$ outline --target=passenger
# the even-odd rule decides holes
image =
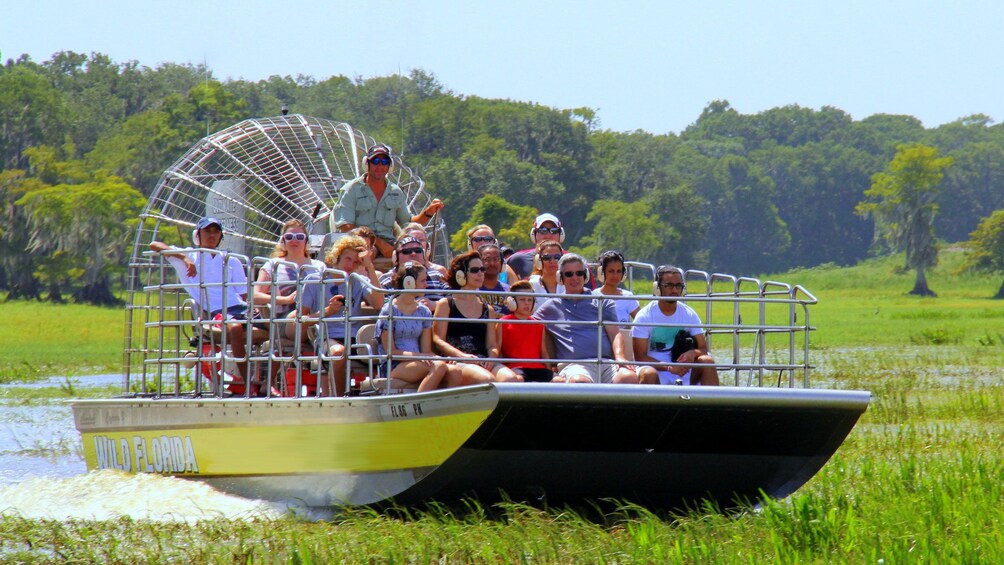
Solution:
[[[425,228],[421,224],[415,223],[409,223],[402,230],[401,236],[407,235],[415,238],[422,242],[425,248],[424,265],[429,273],[431,282],[433,275],[433,271],[438,272],[444,280],[448,273],[446,267],[437,263],[433,262],[433,250],[428,238]]]
[[[485,278],[480,290],[496,292],[509,292],[510,286],[500,280],[500,271],[503,265],[499,248],[496,243],[484,243],[477,250],[485,266]],[[483,300],[495,310],[496,314],[501,315],[509,314],[510,310],[506,305],[506,297],[499,294],[482,295]]]
[[[268,285],[256,285],[254,293],[254,303],[262,305],[270,305],[275,294],[275,308],[272,313],[273,320],[284,317],[295,309],[297,280],[301,280],[311,273],[320,274],[326,266],[322,261],[310,258],[307,232],[305,224],[297,219],[291,219],[284,224],[272,255],[272,259],[265,263],[258,272],[257,283],[275,283]]]
[[[492,228],[486,224],[481,224],[467,231],[468,243],[468,250],[480,250],[485,244],[492,244],[498,247],[499,243]],[[494,268],[489,266],[489,271],[494,271],[498,281],[506,285],[510,285],[520,279],[508,264],[506,264],[500,249],[499,252],[500,264],[499,268]],[[492,275],[486,274],[487,282],[493,282]]]
[[[376,326],[376,335],[379,340],[379,351],[382,355],[389,351],[391,355],[390,370],[385,372],[388,378],[395,379],[418,385],[418,392],[434,390],[440,387],[448,372],[447,362],[436,360],[408,360],[415,355],[432,356],[432,313],[427,307],[416,300],[417,294],[403,293],[385,303]],[[406,261],[394,274],[393,283],[395,289],[424,289],[427,278],[426,269],[417,261]],[[397,319],[393,320],[393,332],[386,331],[390,325],[387,318],[392,313],[395,318],[402,317],[422,318],[421,320]]]
[[[530,239],[534,247],[516,252],[509,257],[507,263],[520,279],[527,279],[532,272],[534,261],[534,255],[539,244],[544,241],[554,241],[560,244],[564,242],[565,234],[560,222],[557,217],[549,213],[545,213],[537,216],[530,232]]]
[[[392,257],[394,268],[407,261],[416,261],[426,269],[427,275],[427,289],[431,291],[420,297],[419,301],[427,306],[431,311],[435,309],[436,302],[444,297],[446,292],[449,288],[441,274],[436,270],[429,267],[426,261],[426,247],[421,240],[411,236],[410,231],[401,235],[395,243],[395,251]],[[389,271],[381,276],[379,280],[381,286],[386,289],[393,289],[393,271]]]
[[[501,320],[508,323],[500,323],[498,331],[499,335],[498,340],[502,358],[544,359],[548,357],[544,328],[543,324],[513,323],[513,320],[530,320],[534,309],[536,300],[532,287],[528,281],[519,281],[511,287],[513,292],[520,293],[510,297],[513,313],[502,316]],[[541,362],[522,361],[504,363],[527,382],[549,382],[555,377],[551,367]]]
[[[619,286],[626,274],[623,255],[616,251],[606,251],[597,258],[598,263],[596,280],[602,284],[600,288],[593,290],[593,294],[599,295],[626,296],[634,296],[631,292]],[[639,301],[632,299],[614,300],[619,322],[630,322],[639,311]]]
[[[342,188],[341,195],[335,207],[334,224],[332,231],[347,232],[359,226],[369,226],[377,237],[375,243],[382,256],[388,257],[393,253],[394,229],[395,223],[402,225],[413,222],[425,225],[444,207],[440,199],[435,199],[419,213],[413,216],[409,213],[406,194],[395,184],[388,180],[392,162],[392,153],[390,147],[382,144],[378,144],[369,148],[363,162],[364,174],[350,182]]]
[[[647,384],[673,384],[719,386],[719,378],[713,359],[708,353],[706,337],[700,326],[702,322],[696,312],[682,301],[667,301],[659,300],[650,302],[639,311],[634,321],[639,324],[656,324],[655,326],[635,325],[631,332],[636,361],[667,364],[640,367],[641,382]],[[672,266],[661,266],[657,269],[653,292],[657,296],[682,297],[686,289],[682,270]],[[672,364],[672,362],[705,364],[705,366],[691,368]]]
[[[365,240],[356,236],[345,236],[334,242],[325,259],[326,266],[349,274],[348,282],[340,275],[325,273],[323,277],[312,275],[305,280],[300,307],[306,325],[315,324],[323,318],[326,322],[324,340],[318,350],[323,350],[335,358],[329,368],[328,379],[319,379],[319,395],[328,396],[333,390],[337,396],[343,396],[345,392],[346,352],[361,323],[352,319],[360,316],[364,298],[374,308],[381,309],[384,302],[383,293],[374,291],[378,283]],[[350,335],[346,335],[345,313],[346,293],[350,284],[352,295],[349,305]],[[369,279],[355,272],[359,262],[365,263]]]
[[[500,249],[503,262],[507,263],[509,258],[514,254],[514,250],[510,247],[506,245],[500,245]]]
[[[377,238],[372,229],[367,226],[360,226],[347,232],[351,235],[355,235],[363,238],[369,245],[368,250],[370,253],[370,257],[375,258],[381,256],[376,246],[376,242]],[[379,278],[384,274],[379,270],[375,270]],[[364,272],[360,272],[361,275],[366,276],[368,275]],[[360,263],[360,269],[364,266]]]
[[[561,283],[559,275],[559,262],[564,253],[560,244],[554,241],[549,240],[539,243],[533,259],[534,264],[533,273],[528,279],[536,293],[560,294],[565,293],[565,286]]]
[[[479,321],[471,322],[466,320],[483,320],[496,319],[496,315],[477,294],[458,294],[444,298],[437,303],[434,315],[436,319],[433,324],[433,342],[441,355],[466,360],[455,364],[461,369],[460,384],[471,384],[497,381],[517,381],[522,379],[510,369],[491,359],[499,356],[496,342],[497,332],[494,324]],[[476,251],[469,251],[454,258],[450,267],[449,283],[452,289],[477,291],[484,279],[484,265]]]
[[[555,349],[554,359],[567,361],[558,365],[559,374],[554,380],[560,382],[595,382],[625,384],[638,382],[638,378],[624,354],[624,346],[617,322],[617,313],[612,301],[594,296],[584,287],[588,271],[585,260],[579,254],[564,254],[559,263],[559,273],[567,294],[583,294],[582,298],[549,298],[536,312],[534,317],[550,323],[546,327]],[[602,316],[604,339],[598,339],[597,328],[593,325],[567,323],[572,322],[599,322]]]
[[[213,253],[190,248],[180,249],[159,241],[154,241],[150,243],[150,250],[163,253],[164,257],[174,268],[187,293],[191,296],[195,303],[213,319],[227,320],[226,327],[227,342],[230,346],[241,376],[248,375],[248,366],[246,345],[247,337],[246,324],[249,314],[248,304],[245,300],[247,293],[247,273],[244,265],[235,256],[229,256],[225,263],[223,253]],[[192,235],[194,244],[202,249],[217,250],[224,237],[222,223],[214,217],[203,217],[198,222]],[[268,325],[262,322],[252,324],[262,332],[252,332],[252,343],[261,343],[267,339]],[[254,313],[252,319],[261,317]]]

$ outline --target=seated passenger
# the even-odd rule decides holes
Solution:
[[[425,249],[424,265],[432,280],[434,270],[445,279],[447,275],[447,271],[446,267],[433,261],[434,251],[429,241],[427,232],[425,227],[417,223],[409,223],[403,227],[400,236],[411,236],[421,241]]]
[[[512,313],[502,316],[500,320],[508,323],[499,323],[498,340],[501,358],[548,359],[543,323],[512,323],[513,320],[530,320],[534,309],[536,299],[532,292],[532,287],[528,281],[519,281],[511,287],[513,292],[520,293],[510,297]],[[542,362],[524,361],[512,361],[504,363],[527,382],[549,382],[555,377],[552,369]]]
[[[324,341],[319,344],[318,351],[325,351],[335,359],[330,365],[327,379],[319,379],[319,395],[330,396],[333,390],[337,396],[344,396],[346,389],[346,352],[361,323],[353,319],[360,316],[364,299],[375,308],[383,308],[383,293],[373,291],[378,283],[365,240],[356,236],[345,236],[336,241],[325,258],[326,266],[349,274],[348,281],[343,275],[326,272],[323,276],[311,275],[305,279],[300,304],[304,325],[315,324],[323,319],[326,323],[318,338]],[[346,335],[346,294],[350,286],[352,294],[348,307],[351,334]],[[368,279],[355,272],[359,262],[365,263]]]
[[[485,277],[480,290],[496,292],[508,292],[510,289],[509,285],[501,281],[500,271],[504,265],[498,245],[494,243],[485,243],[476,249],[485,266]],[[493,308],[499,316],[511,313],[506,304],[506,297],[499,294],[486,294],[481,297],[487,304]]]
[[[385,303],[376,326],[376,335],[379,340],[379,351],[381,355],[391,352],[389,372],[385,367],[384,374],[391,378],[418,385],[418,392],[434,390],[440,387],[449,370],[446,362],[435,360],[409,360],[413,355],[432,356],[432,313],[427,307],[416,300],[417,294],[403,293]],[[394,273],[393,282],[395,289],[423,289],[427,278],[426,269],[418,262],[408,261]],[[387,318],[392,313],[395,318],[392,324],[393,332],[387,331],[391,324]],[[416,317],[422,320],[404,320],[397,317]]]
[[[696,312],[682,301],[655,300],[641,309],[635,318],[635,323],[658,324],[654,326],[635,325],[631,332],[636,361],[666,364],[640,367],[641,382],[647,384],[673,384],[719,386],[719,377],[712,357],[708,354],[706,337],[700,327],[701,321]],[[686,289],[682,270],[672,266],[660,266],[657,270],[653,293],[658,297],[682,297]],[[707,366],[691,368],[672,364],[674,362],[703,364]]]
[[[420,240],[404,232],[395,243],[395,251],[392,258],[395,269],[401,264],[408,261],[419,262],[427,271],[427,289],[431,291],[420,297],[419,301],[426,305],[430,310],[434,310],[436,302],[445,296],[444,292],[450,288],[445,281],[445,275],[440,275],[439,271],[430,267],[426,260],[426,245]],[[393,289],[393,271],[388,271],[379,278],[380,286],[386,289]]]
[[[367,226],[360,226],[348,232],[349,234],[358,236],[364,239],[369,245],[368,250],[371,258],[376,258],[380,256],[380,253],[376,246],[376,237],[371,228]],[[381,277],[384,273],[379,270],[376,270],[377,276]],[[362,262],[357,272],[363,268]],[[361,275],[366,276],[368,275],[364,272],[360,272]]]
[[[204,217],[199,220],[193,233],[193,242],[199,249],[186,248],[180,249],[156,240],[150,243],[150,250],[161,252],[177,272],[179,279],[196,304],[212,318],[226,320],[226,336],[233,355],[237,360],[240,376],[248,375],[246,322],[249,315],[248,304],[245,300],[247,293],[247,274],[245,266],[235,256],[229,256],[225,263],[223,253],[214,253],[204,250],[217,250],[224,237],[222,223],[214,217]],[[252,332],[252,343],[261,343],[267,339],[268,325],[260,322],[253,325],[262,332]],[[259,318],[256,313],[251,318]]]
[[[618,251],[606,251],[597,258],[598,263],[596,280],[602,284],[600,288],[593,290],[593,294],[600,295],[627,296],[634,296],[631,292],[619,286],[625,274],[624,258]],[[632,299],[614,300],[619,322],[630,322],[639,311],[639,301]]]
[[[625,384],[638,382],[638,378],[625,356],[615,308],[611,301],[593,295],[584,288],[588,272],[585,261],[579,254],[564,254],[559,263],[559,273],[567,294],[584,295],[580,298],[549,298],[536,312],[534,317],[547,322],[546,330],[553,343],[555,352],[552,358],[566,362],[558,364],[559,375],[553,380],[560,382],[595,382]],[[603,323],[603,339],[597,339],[597,328],[593,325],[567,322],[582,322]]]
[[[272,259],[263,265],[258,274],[257,283],[275,283],[270,285],[256,285],[254,303],[264,305],[271,305],[274,295],[275,307],[270,316],[274,319],[283,317],[295,310],[296,298],[296,287],[298,280],[302,280],[311,273],[320,274],[326,266],[322,261],[310,258],[309,253],[308,236],[303,222],[294,218],[284,224],[278,241],[272,254]]]
[[[492,228],[486,224],[481,224],[467,231],[468,245],[468,250],[480,250],[484,245],[491,244],[499,248],[499,243]],[[501,248],[499,252],[500,265],[494,271],[498,281],[506,285],[510,285],[520,279],[510,266],[505,263],[505,258],[502,257]],[[488,282],[494,282],[488,274]]]
[[[565,252],[557,241],[548,240],[539,243],[533,257],[533,271],[528,280],[531,284],[534,292],[545,294],[562,294],[566,292],[565,287],[561,282],[559,275],[559,261]]]
[[[382,256],[389,257],[393,251],[394,231],[395,223],[402,225],[412,222],[426,225],[443,206],[441,200],[435,199],[419,213],[413,216],[409,213],[406,193],[388,179],[392,164],[392,155],[390,147],[382,144],[378,144],[369,148],[363,162],[364,174],[348,183],[342,188],[340,197],[335,206],[332,231],[346,232],[363,225],[370,227],[377,237],[375,243]]]
[[[528,278],[531,274],[534,260],[533,258],[539,244],[545,241],[554,241],[560,244],[564,242],[565,234],[560,222],[557,217],[549,213],[538,214],[530,233],[530,237],[533,247],[528,249],[521,250],[512,254],[506,262],[513,269],[516,275],[522,279]]]
[[[516,252],[512,248],[506,245],[502,244],[500,248],[503,261],[508,263],[509,258]]]
[[[477,294],[455,294],[438,301],[434,314],[433,333],[434,344],[441,355],[464,360],[454,365],[462,369],[460,384],[466,385],[494,381],[515,381],[522,380],[512,370],[491,359],[499,356],[496,341],[497,332],[494,324],[479,321],[471,322],[466,320],[487,320],[496,318],[494,310],[488,307]],[[484,279],[484,266],[476,251],[469,251],[454,258],[450,267],[449,283],[452,289],[477,291]]]

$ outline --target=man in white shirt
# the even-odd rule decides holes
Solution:
[[[193,241],[198,248],[177,248],[158,241],[151,242],[150,247],[153,251],[162,252],[167,260],[175,269],[181,282],[196,304],[212,318],[226,319],[227,339],[242,375],[247,375],[246,344],[246,325],[243,321],[248,319],[248,304],[245,299],[247,294],[247,275],[245,267],[236,257],[228,256],[225,263],[223,253],[208,251],[217,249],[223,238],[222,222],[212,217],[205,217],[199,220],[193,233]]]
[[[719,385],[719,377],[712,358],[708,353],[706,337],[701,327],[701,320],[695,311],[680,300],[653,300],[640,310],[634,320],[634,324],[658,324],[654,325],[636,325],[632,327],[632,337],[635,360],[639,361],[665,364],[650,366],[639,366],[639,378],[643,384],[673,384],[715,386]],[[686,291],[682,272],[678,267],[662,266],[657,269],[654,292],[656,297],[682,297]],[[681,366],[672,363],[703,364],[698,367]]]

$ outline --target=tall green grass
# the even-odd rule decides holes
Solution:
[[[29,380],[40,376],[93,374],[101,372],[121,371],[124,328],[124,310],[120,308],[107,308],[75,304],[60,305],[33,301],[0,301],[0,344],[0,382],[15,380]]]

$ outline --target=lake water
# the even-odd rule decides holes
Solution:
[[[263,501],[246,499],[219,492],[200,482],[148,474],[130,475],[116,471],[96,471],[88,473],[82,455],[80,436],[75,428],[69,404],[48,401],[35,403],[7,398],[0,402],[0,514],[16,514],[31,518],[72,519],[108,519],[120,516],[161,521],[194,521],[213,518],[272,517],[280,515],[281,510]],[[72,378],[74,388],[115,386],[121,382],[121,375],[98,375]],[[0,385],[0,389],[9,388],[60,387],[67,379],[53,377],[30,384]]]

